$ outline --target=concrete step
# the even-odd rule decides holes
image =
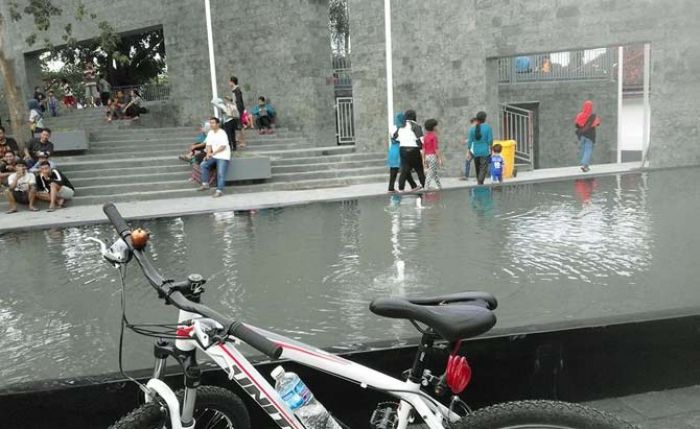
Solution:
[[[369,166],[370,167],[342,168],[319,170],[312,170],[300,172],[282,173],[274,174],[270,180],[272,182],[286,182],[334,178],[341,178],[357,176],[388,174],[385,167]]]
[[[323,147],[313,147],[301,149],[269,151],[255,151],[256,154],[263,156],[269,156],[273,161],[286,158],[301,158],[319,156],[340,155],[354,153],[356,149],[352,146],[327,146]]]
[[[187,176],[183,174],[183,177],[169,180],[153,180],[148,182],[132,183],[121,183],[117,181],[107,185],[96,185],[92,186],[76,187],[76,192],[81,196],[106,196],[124,193],[148,193],[154,191],[160,191],[186,189],[194,185],[187,181]]]
[[[360,176],[351,176],[340,178],[335,178],[304,180],[291,182],[265,183],[248,185],[232,185],[225,188],[224,193],[229,194],[270,191],[298,190],[347,186],[356,184],[375,183],[382,183],[387,180],[386,173]],[[149,200],[171,198],[180,198],[201,197],[196,200],[206,203],[206,198],[211,198],[211,192],[198,192],[196,183],[187,182],[184,187],[177,189],[153,189],[147,192],[125,192],[106,195],[84,195],[79,188],[71,205],[102,204],[108,202],[115,202]]]
[[[108,187],[115,184],[120,184],[127,186],[134,184],[145,184],[159,182],[169,182],[173,181],[178,182],[186,181],[190,176],[190,169],[186,169],[167,173],[152,171],[145,171],[139,174],[122,174],[106,173],[101,175],[89,177],[79,177],[73,176],[66,172],[66,176],[70,179],[72,184],[83,193],[84,189],[91,189],[95,187]]]
[[[176,127],[150,128],[133,128],[121,130],[111,130],[108,123],[107,126],[96,129],[90,130],[91,137],[98,138],[120,139],[126,136],[131,137],[150,133],[155,134],[174,134],[190,135],[195,136],[198,132],[198,127]],[[302,134],[297,131],[291,131],[285,128],[277,130],[272,134],[259,135],[255,130],[244,130],[245,137],[258,137],[293,136],[301,136]]]
[[[167,175],[172,173],[189,174],[191,167],[189,163],[180,161],[169,165],[163,165],[159,164],[133,167],[128,163],[120,167],[111,168],[75,169],[71,166],[61,166],[61,170],[69,177],[72,182],[77,179],[86,179],[116,176],[120,175],[125,176],[154,174],[155,175]]]
[[[324,163],[330,163],[360,160],[375,160],[380,159],[384,161],[386,160],[386,154],[382,153],[364,153],[352,152],[347,154],[335,155],[322,155],[303,157],[290,157],[272,160],[272,166],[283,166],[309,164]]]
[[[169,155],[177,156],[186,149],[187,145],[175,142],[173,143],[157,144],[119,146],[121,145],[98,147],[95,148],[91,147],[85,156],[95,156],[107,154],[119,154],[120,156],[131,157]],[[303,142],[297,142],[293,143],[263,143],[252,145],[246,148],[246,152],[284,150],[286,150],[309,147],[309,143]]]
[[[272,174],[275,175],[289,173],[301,173],[310,171],[314,171],[355,169],[370,167],[382,167],[386,170],[384,159],[371,159],[367,160],[358,160],[334,162],[311,163],[291,165],[275,166],[272,167]]]
[[[170,137],[154,136],[149,136],[144,138],[129,140],[91,140],[89,144],[90,150],[99,148],[122,147],[140,148],[152,145],[176,144],[180,145],[183,149],[194,142],[194,137],[184,136],[174,136]],[[298,143],[309,143],[308,139],[301,137],[294,137],[290,138],[263,138],[247,140],[246,145],[252,147],[259,145],[271,144]]]
[[[156,166],[161,167],[180,166],[185,164],[175,156],[146,157],[129,159],[127,160],[117,159],[113,156],[102,156],[102,158],[90,158],[86,155],[78,156],[57,156],[53,158],[60,168],[71,172],[88,170],[92,171],[97,170],[117,168],[123,166],[127,168],[138,167],[152,167]]]

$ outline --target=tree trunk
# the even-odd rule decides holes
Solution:
[[[0,17],[0,73],[3,77],[4,88],[6,95],[7,104],[8,104],[13,135],[22,150],[31,137],[28,125],[26,125],[27,119],[25,118],[27,109],[21,91],[17,86],[12,61],[5,56],[2,17]]]

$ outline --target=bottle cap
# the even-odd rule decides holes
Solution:
[[[277,379],[284,375],[285,372],[283,367],[281,366],[277,366],[272,370],[271,375],[274,379]]]

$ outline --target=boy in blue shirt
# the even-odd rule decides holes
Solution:
[[[500,155],[502,151],[502,146],[499,144],[495,144],[492,149],[491,162],[490,164],[491,178],[493,182],[499,182],[499,183],[503,181],[503,172],[505,164],[503,157]]]

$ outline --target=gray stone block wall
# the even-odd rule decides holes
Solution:
[[[611,163],[617,160],[616,146],[617,136],[617,82],[610,80],[603,81],[581,81],[520,83],[509,85],[499,85],[499,102],[504,103],[522,103],[539,102],[538,114],[539,130],[536,167],[541,168],[559,167],[579,165],[579,152],[574,131],[573,119],[580,110],[584,100],[589,99],[594,102],[594,109],[602,122],[597,131],[597,138],[593,158],[593,163]]]
[[[652,44],[651,148],[650,161],[652,166],[700,165],[699,123],[700,111],[700,81],[696,78],[700,63],[700,55],[695,42],[700,39],[700,27],[695,23],[700,12],[700,2],[689,0],[593,0],[583,5],[573,0],[529,0],[525,1],[487,0],[408,2],[392,0],[395,109],[416,106],[421,120],[433,115],[443,122],[441,139],[448,158],[450,172],[457,172],[461,163],[458,145],[467,127],[466,121],[473,112],[485,108],[493,118],[497,108],[498,92],[493,67],[488,65],[487,59],[502,56],[648,42]],[[366,150],[382,147],[386,139],[384,60],[383,3],[364,0],[349,0],[353,38],[354,89],[359,146]],[[679,152],[675,146],[682,144],[685,150]]]
[[[277,122],[279,126],[303,131],[319,146],[335,145],[334,87],[325,80],[332,75],[327,1],[313,0],[278,0],[252,5],[248,3],[216,1],[212,11],[214,28],[216,35],[217,75],[220,82],[219,91],[230,95],[227,82],[231,75],[236,75],[243,89],[246,107],[251,109],[259,96],[269,97],[278,114]]]
[[[250,85],[251,90],[246,93],[248,106],[259,95],[270,96],[280,114],[280,125],[304,130],[320,145],[334,144],[335,129],[333,105],[333,87],[326,85],[326,78],[331,74],[327,0],[269,0],[255,4],[238,0],[212,0],[212,16],[220,96],[228,91],[227,78],[233,73],[238,75],[242,83]],[[161,26],[164,34],[171,94],[172,109],[182,124],[192,124],[213,114],[210,105],[211,93],[204,2],[200,0],[158,0],[147,2],[132,0],[82,0],[88,13],[97,12],[97,20],[108,19],[120,33]],[[21,29],[32,24],[25,21],[11,24],[9,33],[13,36],[12,54],[26,97],[38,75],[27,71],[25,60],[32,61],[32,53],[43,47],[43,43],[29,48],[24,42],[25,32]],[[77,40],[87,40],[99,34],[96,23],[88,21],[76,23],[73,12],[79,0],[60,0],[64,15],[54,20],[49,36],[53,44],[60,45],[65,24],[72,23]]]

